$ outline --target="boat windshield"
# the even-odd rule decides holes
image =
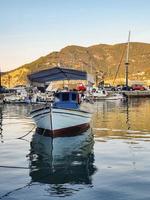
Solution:
[[[58,107],[71,108],[77,108],[79,106],[78,103],[78,93],[74,92],[59,92],[55,94],[54,106]]]
[[[77,94],[73,93],[72,94],[72,100],[75,101],[77,100]]]
[[[62,101],[69,101],[69,93],[62,93]]]

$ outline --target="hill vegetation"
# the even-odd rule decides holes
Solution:
[[[7,72],[2,75],[2,84],[8,87],[12,87],[16,85],[24,85],[28,83],[27,75],[41,70],[50,68],[54,67],[58,65],[63,66],[68,68],[81,69],[93,74],[95,76],[97,73],[99,80],[103,79],[107,82],[113,83],[115,75],[122,56],[123,54],[123,57],[115,84],[124,83],[125,69],[124,65],[125,59],[125,52],[124,54],[126,47],[126,43],[121,44],[110,45],[104,44],[100,44],[88,47],[75,46],[75,45],[65,47],[59,52],[53,52],[47,55],[48,56],[41,57],[33,62],[24,65],[11,71]],[[143,81],[149,85],[150,83],[150,44],[145,43],[141,43],[132,42],[130,45],[130,50],[129,63],[130,61],[129,70],[129,80],[138,80]]]

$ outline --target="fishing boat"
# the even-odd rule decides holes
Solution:
[[[48,106],[31,111],[31,115],[37,125],[39,131],[39,133],[41,129],[45,129],[44,134],[48,136],[48,135],[54,137],[65,136],[63,135],[69,136],[76,135],[85,132],[90,126],[91,113],[84,111],[80,109],[80,97],[77,91],[59,91],[61,92],[56,92],[54,95],[54,102]],[[29,79],[33,81],[37,81],[42,82],[56,80],[67,80],[65,79],[73,80],[71,79],[77,80],[82,79],[80,80],[85,80],[86,76],[86,72],[78,71],[79,70],[66,69],[57,67],[52,69],[42,71],[30,76]]]
[[[38,109],[31,112],[31,114],[38,128],[38,132],[41,129],[45,129],[45,133],[43,134],[47,135],[54,136],[54,137],[68,135],[72,136],[73,135],[79,134],[85,131],[89,128],[89,125],[91,117],[91,113],[84,111],[80,110],[80,106],[78,101],[79,97],[78,93],[76,92],[59,92],[55,94],[55,100],[53,104],[41,109]]]

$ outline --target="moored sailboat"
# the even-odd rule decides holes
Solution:
[[[125,90],[122,91],[125,96],[130,98],[141,97],[150,97],[150,90],[147,90],[147,89],[142,86],[140,86],[144,88],[145,89],[136,89],[138,88],[137,86],[135,90],[135,87],[134,89],[132,84],[132,87],[129,86],[129,64],[130,64],[129,60],[130,44],[130,36],[131,34],[129,30],[129,32],[127,45],[127,49],[125,63]],[[131,87],[133,89],[130,89]]]

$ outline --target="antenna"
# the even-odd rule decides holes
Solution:
[[[126,87],[128,87],[128,73],[129,59],[129,55],[130,41],[130,37],[131,31],[129,31],[128,39],[127,46],[127,51],[125,63],[125,75]]]

